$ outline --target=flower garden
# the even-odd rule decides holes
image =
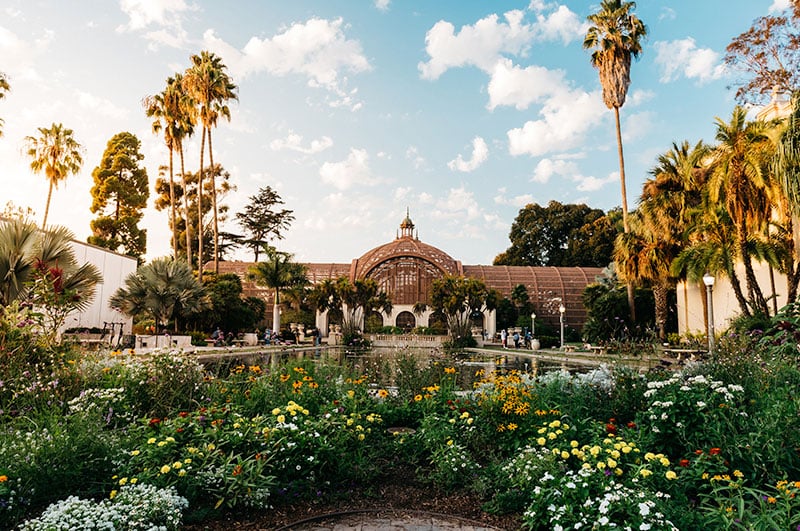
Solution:
[[[265,511],[298,500],[332,496],[358,485],[376,484],[393,465],[409,468],[434,491],[469,491],[482,497],[485,512],[515,515],[521,529],[771,529],[800,530],[800,407],[796,309],[788,306],[768,331],[722,338],[713,358],[672,371],[639,372],[610,364],[580,375],[557,371],[536,376],[508,370],[480,376],[468,391],[461,388],[462,368],[457,356],[440,354],[427,363],[401,356],[392,383],[339,365],[299,359],[267,367],[239,364],[202,367],[190,354],[164,350],[143,355],[132,351],[91,352],[41,345],[22,311],[6,313],[0,325],[0,528],[32,530],[69,529],[178,529],[185,524],[218,518],[227,511]]]

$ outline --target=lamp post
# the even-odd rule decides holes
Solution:
[[[712,295],[713,287],[715,280],[714,276],[708,273],[707,273],[702,277],[703,282],[706,287],[707,309],[707,319],[708,351],[710,356],[713,352],[714,346],[714,334],[713,300]]]
[[[566,309],[563,303],[559,305],[560,319],[560,345],[563,350],[564,347],[564,318]]]
[[[532,337],[535,336],[535,321],[536,315],[535,313],[531,313],[531,322],[532,320],[531,333]]]

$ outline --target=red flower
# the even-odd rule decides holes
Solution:
[[[690,465],[690,461],[687,459],[681,459],[679,462],[679,466],[683,467],[687,467]]]
[[[153,427],[159,425],[157,424],[161,423],[161,419],[157,418],[151,418],[149,422],[149,426]]]
[[[179,417],[184,418],[186,418],[189,414],[188,412],[182,411],[180,412],[179,413]]]
[[[721,453],[721,449],[717,447],[716,447],[709,449],[709,455],[718,455]]]
[[[606,431],[611,434],[615,434],[617,430],[617,426],[611,423],[608,423],[606,426]]]
[[[697,451],[696,449],[694,453],[697,455],[701,455],[703,454],[703,450],[698,449]]]
[[[630,421],[627,423],[627,427],[631,429],[635,429],[636,427],[636,423],[632,421]]]

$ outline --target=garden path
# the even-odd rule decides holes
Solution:
[[[411,512],[401,511],[368,511],[364,512],[317,517],[280,528],[276,531],[424,531],[497,531],[501,528],[489,527],[482,523],[444,515],[415,511]]]

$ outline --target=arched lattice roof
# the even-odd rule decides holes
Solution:
[[[456,275],[463,274],[461,264],[446,253],[409,235],[404,235],[389,243],[374,248],[354,261],[351,268],[351,278],[366,278],[370,272],[382,263],[395,258],[409,257],[423,260],[430,263],[441,270],[443,274]]]
[[[464,265],[464,275],[468,277],[482,279],[488,286],[497,290],[504,296],[510,298],[513,289],[520,284],[525,286],[537,317],[551,324],[559,322],[559,306],[563,301],[565,308],[565,317],[571,323],[578,322],[582,324],[586,319],[586,310],[582,301],[582,294],[587,285],[594,283],[598,277],[602,275],[603,269],[594,267],[543,267],[521,266],[496,266]]]

